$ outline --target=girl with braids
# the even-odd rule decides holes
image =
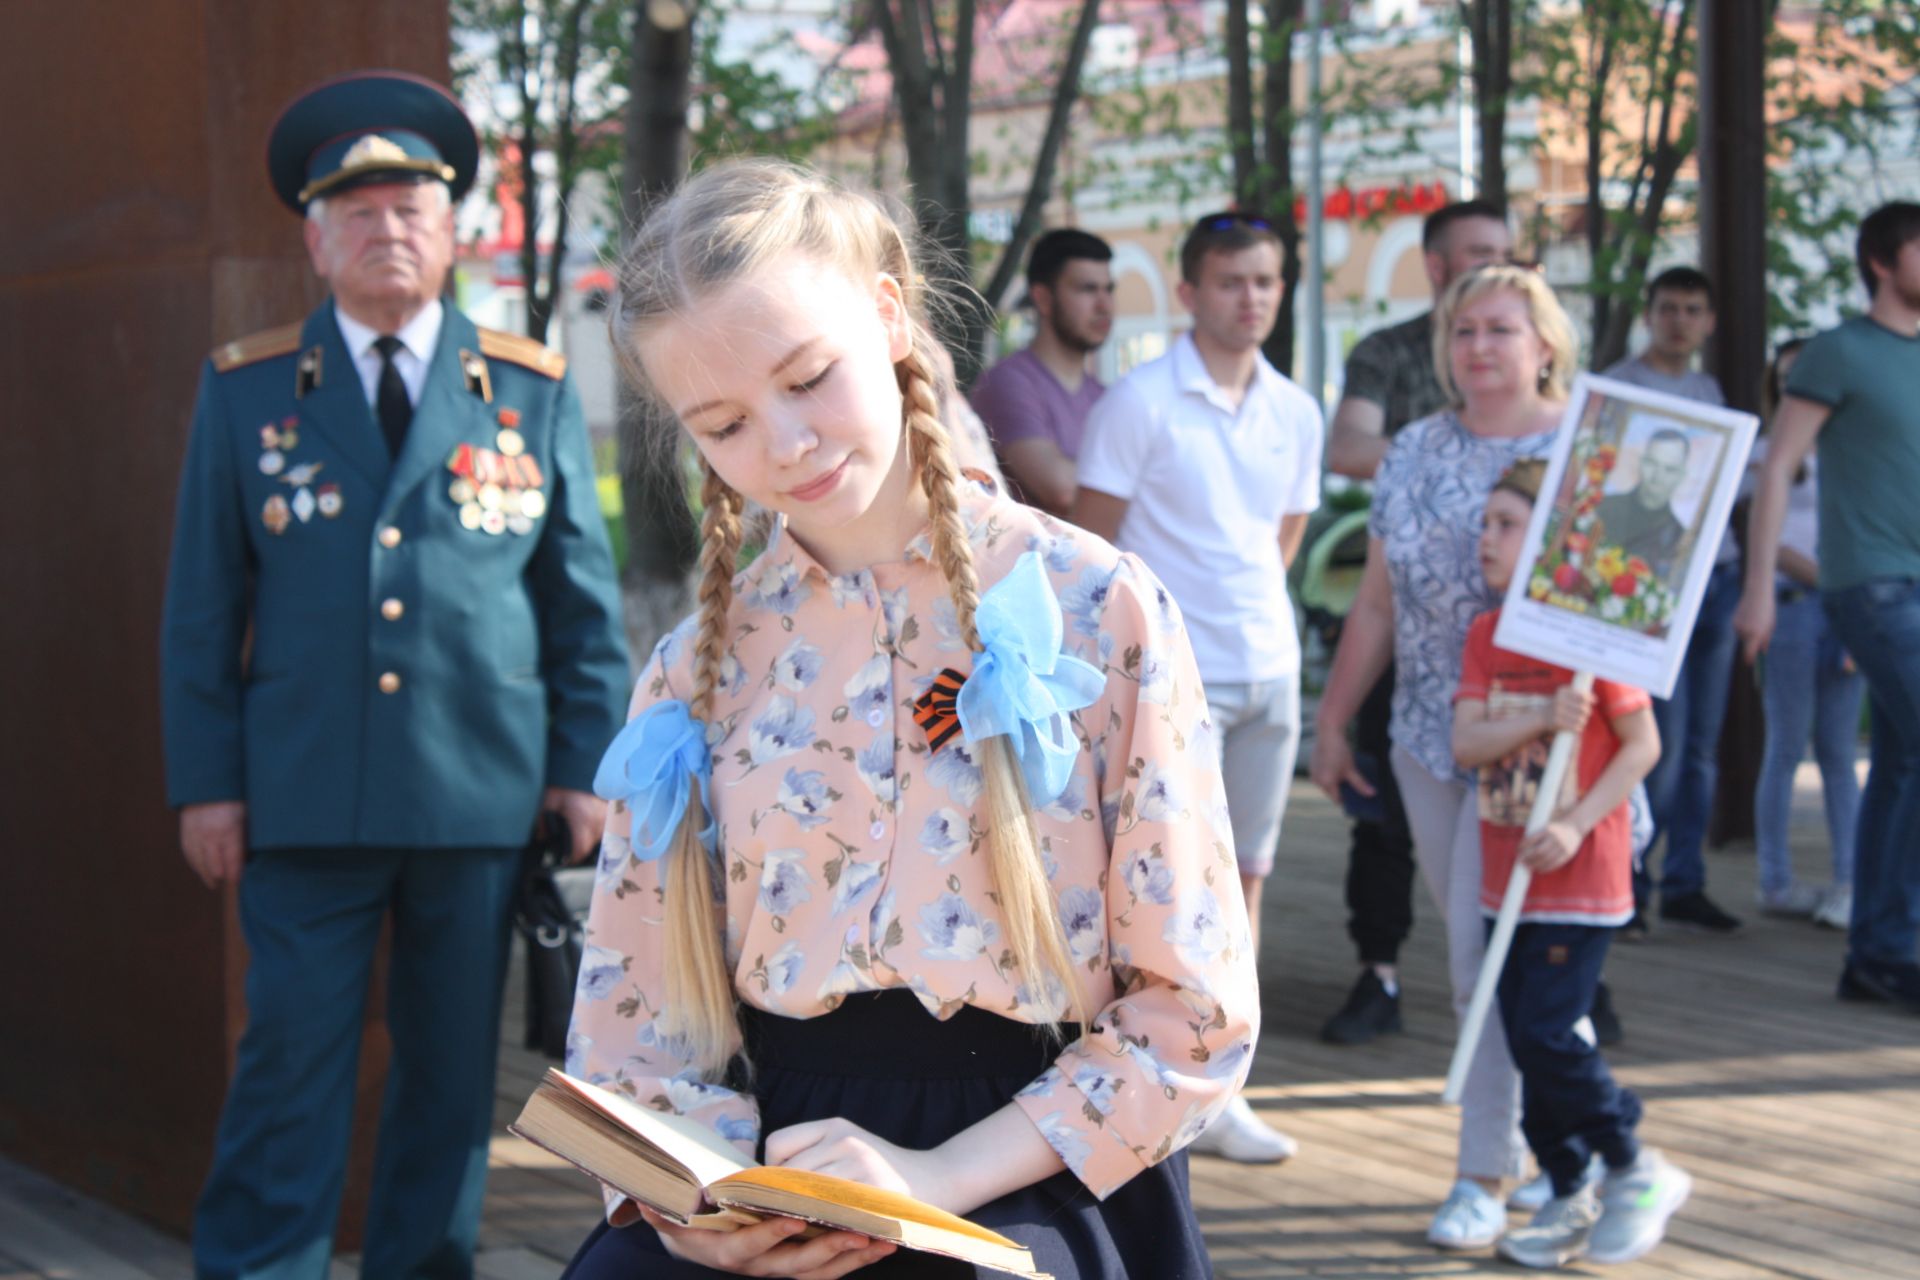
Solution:
[[[1006,499],[982,474],[959,472],[943,425],[916,273],[899,219],[878,201],[786,164],[741,161],[709,168],[651,214],[622,260],[611,330],[627,377],[697,446],[705,507],[697,612],[656,648],[595,788],[612,800],[569,1048],[569,1072],[702,1122],[759,1159],[901,1190],[1015,1238],[1056,1277],[1210,1276],[1189,1200],[1183,1147],[1236,1092],[1249,1062],[1259,1016],[1250,942],[1200,682],[1175,606],[1142,565],[1089,535]],[[571,1264],[574,1280],[643,1276],[973,1276],[974,1270],[839,1231],[800,1241],[780,1218],[725,1235],[678,1228],[610,1192],[607,1217]],[[768,548],[736,574],[748,503],[775,514]]]

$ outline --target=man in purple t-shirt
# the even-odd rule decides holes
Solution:
[[[981,376],[968,398],[986,425],[1007,474],[1024,502],[1063,517],[1072,504],[1076,489],[1075,463],[1088,414],[1105,389],[1087,370],[1087,357],[1105,341],[1113,324],[1112,249],[1103,239],[1078,229],[1055,229],[1036,239],[1027,266],[1028,293],[1039,322],[1032,345],[1002,360]]]

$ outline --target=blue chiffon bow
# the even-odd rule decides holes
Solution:
[[[692,717],[687,702],[675,699],[657,703],[626,724],[608,748],[592,781],[595,794],[606,800],[624,802],[633,814],[631,844],[635,861],[653,861],[664,854],[687,808],[690,777],[698,782],[706,824],[698,834],[710,854],[714,851],[715,833],[710,800],[711,766],[704,723]]]
[[[1000,733],[1008,736],[1034,806],[1042,809],[1065,791],[1080,747],[1067,714],[1092,704],[1104,687],[1104,674],[1092,665],[1062,652],[1064,627],[1061,609],[1036,551],[1021,555],[1011,572],[981,596],[974,620],[983,647],[958,694],[956,710],[969,745]]]

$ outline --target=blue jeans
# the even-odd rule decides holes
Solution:
[[[1848,948],[1852,962],[1877,966],[1910,965],[1916,961],[1916,941],[1920,936],[1920,579],[1886,578],[1823,594],[1823,603],[1839,637],[1864,673],[1871,702],[1871,765],[1860,812],[1854,878],[1855,895]]]
[[[1858,672],[1845,669],[1845,651],[1830,627],[1818,595],[1809,590],[1779,603],[1775,631],[1764,658],[1763,693],[1766,743],[1755,794],[1755,820],[1760,890],[1768,894],[1782,894],[1794,883],[1787,841],[1795,772],[1811,735],[1823,785],[1823,798],[1831,848],[1833,885],[1842,887],[1852,882],[1859,794],[1855,760],[1864,683]]]
[[[1595,1153],[1614,1169],[1631,1164],[1639,1152],[1635,1132],[1643,1110],[1636,1095],[1616,1083],[1598,1049],[1574,1029],[1590,1010],[1614,929],[1570,924],[1522,923],[1517,927],[1498,988],[1499,1008],[1509,1050],[1523,1082],[1523,1133],[1542,1170],[1550,1176],[1556,1197],[1571,1194]]]
[[[1736,653],[1736,637],[1731,625],[1742,587],[1738,563],[1718,566],[1712,572],[1672,697],[1654,701],[1653,709],[1661,741],[1661,758],[1645,783],[1657,832],[1667,835],[1660,884],[1663,899],[1702,891],[1705,880],[1704,848],[1717,776],[1717,757]]]

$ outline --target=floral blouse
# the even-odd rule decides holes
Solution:
[[[941,1020],[970,1004],[1031,1024],[1065,1011],[1061,991],[1034,993],[1013,966],[990,887],[982,777],[962,736],[930,753],[912,705],[942,668],[970,671],[951,600],[922,534],[901,561],[835,577],[782,532],[737,580],[728,626],[735,639],[714,704],[712,795],[726,885],[727,954],[740,999],[777,1015],[806,1018],[832,1010],[847,994],[906,987]],[[1071,717],[1082,745],[1065,792],[1035,817],[1083,1003],[1098,1016],[1015,1101],[1081,1182],[1102,1197],[1191,1140],[1237,1091],[1250,1063],[1260,1013],[1251,943],[1202,685],[1174,602],[1139,560],[973,481],[963,485],[963,509],[983,590],[999,580],[1023,553],[1037,551],[1064,614],[1065,650],[1104,671],[1100,698]],[[631,813],[617,806],[605,835],[568,1051],[568,1071],[655,1107],[699,1119],[750,1152],[761,1138],[755,1099],[697,1078],[682,1049],[655,1027],[663,1007],[661,864],[631,858]],[[691,693],[693,618],[660,643],[636,688],[630,714]]]
[[[1407,426],[1394,437],[1375,478],[1368,532],[1383,544],[1393,600],[1395,682],[1389,736],[1439,779],[1463,778],[1451,750],[1452,710],[1467,633],[1475,617],[1499,602],[1483,578],[1477,554],[1486,500],[1503,471],[1518,459],[1544,455],[1553,443],[1555,431],[1517,437],[1480,437],[1466,428],[1453,410],[1444,410]]]

